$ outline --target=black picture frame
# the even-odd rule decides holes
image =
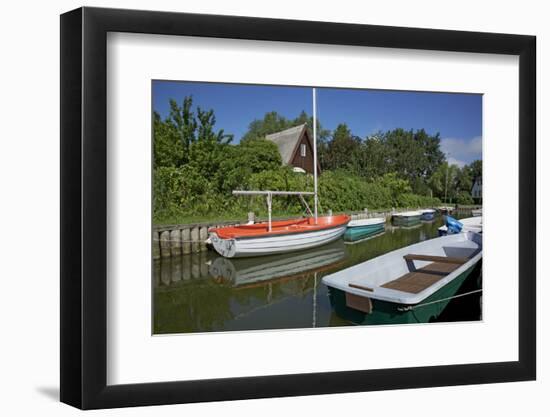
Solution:
[[[532,36],[303,21],[161,12],[93,8],[84,7],[61,15],[61,196],[61,401],[79,408],[86,409],[290,396],[534,380],[536,376],[536,56],[536,38]],[[107,174],[106,49],[108,32],[120,32],[328,44],[517,55],[519,59],[519,231],[519,361],[351,371],[117,385],[107,386],[107,304]]]

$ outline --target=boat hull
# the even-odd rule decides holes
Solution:
[[[451,301],[451,297],[481,288],[480,280],[475,278],[480,275],[482,260],[473,265],[450,282],[417,305],[407,305],[372,299],[364,304],[370,307],[369,311],[361,311],[348,305],[346,292],[329,286],[329,297],[332,308],[338,316],[355,324],[362,325],[428,323],[437,319],[445,309]],[[472,276],[472,280],[467,279]]]
[[[329,287],[335,288],[360,297],[385,301],[397,304],[415,305],[425,300],[479,262],[482,258],[482,236],[472,232],[464,232],[457,234],[428,240],[404,247],[359,264],[323,277],[323,282]],[[427,257],[461,259],[461,261],[440,263],[438,259],[428,259],[412,261],[404,258],[411,255]],[[404,284],[397,282],[405,278],[409,284]],[[457,266],[449,269],[448,264]],[[434,266],[434,271],[428,266]],[[411,280],[420,280],[415,282]],[[413,276],[409,275],[414,272]]]
[[[435,212],[424,212],[426,213],[422,213],[421,218],[422,221],[433,221],[435,218]]]
[[[399,216],[394,216],[392,217],[392,221],[395,226],[413,226],[419,224],[421,219],[421,215],[413,215],[409,216],[397,215]]]
[[[294,233],[250,238],[236,238],[224,239],[219,237],[215,232],[210,234],[210,240],[215,250],[221,255],[227,258],[232,258],[262,256],[276,254],[280,254],[314,248],[327,244],[342,237],[346,230],[347,224],[338,226],[309,232]]]
[[[382,224],[366,225],[364,226],[348,227],[344,234],[344,240],[350,242],[361,240],[370,237],[377,235],[381,233],[385,230],[385,223],[380,223]]]

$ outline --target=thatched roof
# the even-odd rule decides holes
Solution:
[[[306,124],[304,124],[299,126],[293,127],[280,132],[274,133],[266,136],[266,139],[274,142],[278,147],[282,160],[283,164],[291,164],[297,145],[303,134],[305,129],[307,129]]]

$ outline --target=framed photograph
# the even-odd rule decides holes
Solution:
[[[81,8],[61,15],[61,401],[85,409],[534,380],[536,376],[535,38],[531,36],[239,17],[93,8]]]

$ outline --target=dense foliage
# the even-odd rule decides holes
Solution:
[[[180,105],[171,99],[169,115],[163,120],[156,112],[153,119],[154,139],[153,210],[155,223],[172,223],[207,219],[242,218],[249,210],[264,216],[266,207],[263,197],[234,197],[231,190],[241,189],[276,190],[313,190],[313,180],[311,175],[295,173],[292,169],[281,164],[281,157],[275,144],[264,139],[266,135],[305,123],[310,129],[313,121],[304,111],[294,119],[288,119],[274,112],[267,113],[263,119],[251,121],[248,130],[238,144],[232,144],[233,136],[215,128],[216,120],[213,110],[193,109],[192,97],[186,97]],[[322,170],[319,180],[320,205],[323,212],[330,209],[334,212],[368,209],[388,209],[392,207],[425,207],[437,205],[447,197],[448,203],[473,204],[470,194],[473,179],[481,173],[481,160],[461,168],[448,165],[440,148],[439,134],[432,136],[423,130],[407,131],[400,129],[379,133],[363,139],[354,135],[346,124],[342,123],[332,132],[324,129],[318,120],[319,158]],[[281,215],[299,214],[305,211],[296,197],[274,198],[274,213]]]

